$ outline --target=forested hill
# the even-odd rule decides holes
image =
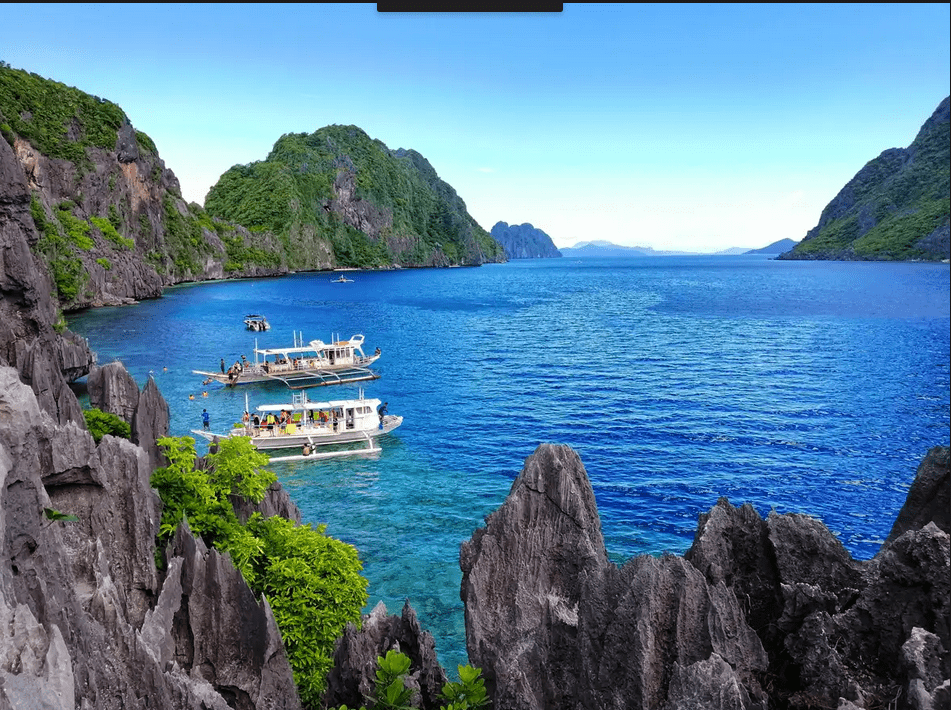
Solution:
[[[822,212],[819,222],[794,249],[778,257],[785,259],[873,260],[942,260],[951,257],[949,242],[949,99],[945,98],[923,126],[911,146],[886,150],[863,167]]]
[[[290,251],[305,247],[315,234],[327,240],[338,265],[363,267],[474,265],[505,260],[502,248],[467,212],[465,204],[452,187],[440,179],[428,161],[414,150],[392,150],[357,127],[333,125],[308,133],[282,135],[265,160],[230,168],[209,192],[204,208],[213,216],[280,235]]]

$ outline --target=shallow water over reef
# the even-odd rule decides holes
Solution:
[[[201,410],[209,410],[212,430],[225,431],[242,416],[247,391],[252,406],[290,399],[287,390],[269,385],[232,389],[206,384],[190,371],[253,356],[253,348],[291,344],[296,330],[309,340],[364,333],[368,350],[382,348],[379,380],[363,384],[366,395],[388,401],[390,413],[405,416],[402,428],[382,439],[379,456],[272,466],[309,523],[327,523],[327,533],[358,546],[370,586],[369,608],[382,599],[395,614],[409,597],[448,669],[466,661],[458,547],[503,500],[527,456],[542,442],[569,444],[579,452],[594,487],[609,555],[619,563],[636,554],[683,553],[692,542],[698,516],[724,495],[737,505],[750,501],[759,512],[801,512],[823,519],[855,557],[872,557],[887,534],[920,461],[929,448],[949,441],[949,269],[947,264],[886,264],[778,261],[749,256],[597,260],[549,259],[461,269],[354,272],[352,283],[332,283],[328,273],[175,287],[156,301],[71,315],[70,328],[87,337],[102,364],[120,358],[141,386],[151,372],[170,406],[173,436],[201,426]],[[248,313],[265,314],[273,328],[265,333],[249,333],[242,322]],[[356,385],[311,390],[312,399],[350,397]]]

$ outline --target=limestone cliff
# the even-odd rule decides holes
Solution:
[[[0,159],[0,200],[17,205],[16,220],[27,236],[30,249],[38,256],[37,264],[45,267],[57,303],[65,310],[104,305],[116,305],[160,296],[164,287],[179,282],[238,276],[269,275],[288,271],[280,256],[280,245],[270,233],[251,235],[245,228],[212,220],[199,205],[184,203],[176,176],[166,167],[150,137],[134,128],[117,105],[50,80],[0,64],[0,131],[3,137]],[[315,258],[314,266],[329,266],[330,262]]]
[[[505,222],[500,221],[495,224],[490,232],[492,236],[504,248],[507,259],[548,258],[553,258],[562,256],[548,234],[528,223],[517,225],[509,225]]]
[[[951,172],[949,151],[949,98],[945,98],[923,125],[915,139],[907,148],[890,148],[865,165],[842,189],[822,212],[818,223],[794,248],[778,257],[784,259],[884,260],[938,260],[951,258],[951,241],[949,237],[949,176]]]
[[[921,710],[948,706],[951,592],[948,506],[921,506],[922,501],[948,499],[948,449],[936,447],[923,462],[896,530],[872,561],[855,561],[822,523],[804,516],[771,514],[765,521],[749,505],[736,509],[724,499],[700,519],[694,546],[683,556],[638,557],[619,568],[607,560],[592,490],[579,457],[569,448],[543,445],[528,459],[505,502],[460,549],[469,661],[482,667],[497,707],[509,710],[625,709],[662,710],[891,707]]]

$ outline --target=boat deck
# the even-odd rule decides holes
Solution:
[[[340,369],[312,368],[276,369],[266,373],[262,368],[246,369],[235,379],[219,372],[193,370],[194,373],[227,386],[251,384],[266,382],[280,382],[292,389],[299,389],[340,384],[347,384],[378,379],[380,375],[367,367],[354,366]]]

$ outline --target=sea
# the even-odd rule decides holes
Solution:
[[[372,456],[270,465],[308,522],[357,547],[369,585],[368,613],[380,601],[394,614],[409,600],[450,675],[466,658],[459,547],[502,504],[525,460],[542,443],[565,444],[579,453],[595,492],[609,558],[619,565],[636,555],[683,554],[693,541],[698,518],[724,496],[735,505],[751,503],[759,513],[802,513],[822,520],[856,559],[870,559],[887,536],[921,460],[931,447],[949,444],[949,264],[779,261],[760,255],[635,258],[519,260],[482,267],[348,272],[351,283],[332,283],[333,273],[300,273],[273,278],[173,286],[160,299],[69,314],[69,328],[87,338],[101,365],[120,359],[141,387],[153,376],[170,407],[172,436],[190,436],[208,409],[212,431],[227,432],[249,406],[289,401],[290,391],[274,384],[230,388],[206,384],[192,370],[215,370],[261,348],[364,334],[366,351],[382,348],[377,380],[361,384],[366,397],[388,401],[388,412],[404,416],[402,427],[380,439],[382,453]],[[357,396],[359,384],[310,389],[311,400]],[[272,327],[268,332],[248,332],[242,320],[251,313],[265,315]]]

